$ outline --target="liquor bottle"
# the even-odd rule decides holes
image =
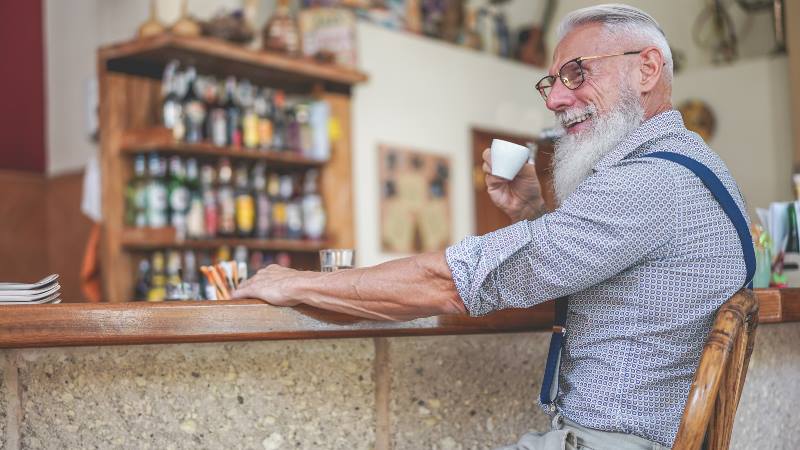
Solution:
[[[285,109],[284,119],[285,121],[285,143],[286,149],[292,152],[298,153],[301,151],[300,136],[300,125],[298,119],[298,114],[297,105],[288,105]]]
[[[163,158],[153,153],[148,160],[148,172],[149,179],[147,187],[147,225],[150,227],[163,227],[167,226],[168,220],[168,211],[167,188],[165,180],[166,172],[166,166]]]
[[[148,293],[150,289],[151,270],[150,265],[150,261],[146,258],[140,261],[138,265],[137,274],[134,290],[134,300],[146,300],[148,297]]]
[[[273,134],[272,111],[271,100],[268,91],[265,89],[261,89],[256,97],[254,104],[254,108],[258,118],[258,134],[259,148],[262,150],[268,150],[272,147]]]
[[[237,263],[242,262],[246,263],[248,259],[248,250],[246,246],[242,245],[239,245],[234,248],[233,260],[237,262]]]
[[[235,77],[231,76],[226,79],[225,92],[225,111],[227,131],[227,145],[234,147],[241,147],[242,141],[242,134],[240,126],[241,116],[241,111],[240,106],[236,97],[236,81]]]
[[[303,230],[306,238],[314,240],[318,240],[323,237],[326,225],[326,214],[321,197],[318,191],[318,180],[319,172],[313,169],[306,172],[303,189],[302,209],[303,211]]]
[[[170,158],[169,169],[170,177],[168,185],[168,199],[170,214],[170,225],[176,229],[176,236],[179,241],[186,238],[187,230],[187,215],[189,207],[190,196],[186,181],[186,172],[179,156],[173,156]]]
[[[286,202],[286,211],[287,237],[290,239],[302,239],[304,233],[303,228],[302,199],[299,188],[297,190],[296,176],[292,175],[284,175],[281,180],[281,188],[283,196]]]
[[[297,130],[297,151],[304,156],[311,156],[313,147],[313,132],[310,120],[310,105],[304,101],[296,105],[295,110],[295,118]]]
[[[147,176],[146,157],[142,154],[137,154],[134,160],[134,176],[128,184],[126,188],[126,199],[125,222],[127,226],[139,227],[147,227]]]
[[[285,101],[285,95],[283,91],[278,90],[273,93],[273,138],[272,147],[278,151],[283,151],[286,146],[286,140]]]
[[[280,176],[276,173],[269,174],[267,185],[267,191],[272,207],[271,213],[272,225],[271,235],[275,238],[285,238],[287,234],[286,203],[281,199]]]
[[[255,202],[252,190],[250,186],[247,167],[245,163],[240,163],[235,172],[235,192],[236,226],[238,237],[248,237],[252,236],[255,226]]]
[[[182,278],[181,280],[182,266],[181,255],[179,251],[175,250],[170,250],[167,252],[166,273],[166,300],[175,300],[181,298]]]
[[[204,237],[212,238],[217,235],[219,226],[219,214],[216,191],[214,184],[216,176],[214,167],[208,164],[204,164],[201,169],[201,187],[203,207]]]
[[[286,252],[279,252],[275,257],[275,262],[280,265],[286,267],[291,267],[291,256]]]
[[[179,62],[175,60],[171,60],[166,66],[162,80],[162,93],[163,97],[162,106],[162,120],[163,126],[175,132],[175,127],[182,119],[182,106],[179,94],[180,75],[178,71]]]
[[[263,239],[268,238],[271,230],[270,217],[272,206],[266,188],[266,168],[264,162],[260,162],[254,165],[251,176],[256,205],[256,237]]]
[[[259,146],[258,123],[258,117],[255,111],[254,106],[255,99],[254,88],[248,80],[244,80],[239,83],[237,90],[237,95],[240,101],[242,112],[242,138],[244,147],[248,149],[255,149]]]
[[[191,158],[186,161],[186,183],[189,193],[189,209],[187,215],[186,221],[187,237],[194,239],[202,238],[205,234],[204,211],[204,205],[199,176],[197,159]]]
[[[225,261],[229,261],[231,258],[231,253],[230,248],[226,245],[222,245],[224,246],[219,247],[216,253],[214,263],[219,263]]]
[[[227,158],[221,158],[218,173],[217,200],[219,216],[219,220],[218,235],[230,237],[235,235],[236,230],[235,213],[235,201],[234,192],[232,184],[232,170],[230,162]]]
[[[330,117],[330,106],[328,102],[323,100],[319,100],[312,103],[310,107],[309,120],[312,136],[311,150],[307,156],[314,159],[324,161],[330,159],[330,148],[331,134],[329,129]]]
[[[264,253],[261,251],[253,251],[250,255],[248,266],[248,271],[247,278],[251,277],[259,270],[264,267]]]
[[[224,105],[222,101],[222,92],[224,88],[215,78],[209,76],[204,84],[203,95],[203,99],[205,103],[207,112],[205,123],[204,132],[205,139],[217,146],[222,147],[227,146],[227,130]]]
[[[205,103],[198,97],[197,92],[198,89],[196,84],[197,76],[196,71],[194,67],[188,67],[186,74],[186,91],[182,101],[186,131],[185,142],[194,143],[200,142],[203,138],[203,126],[206,113]]]
[[[269,19],[265,25],[262,34],[262,38],[264,50],[285,53],[291,56],[297,56],[300,52],[300,35],[297,23],[295,19],[292,15],[289,6],[289,0],[278,0],[277,6],[274,14]]]
[[[184,288],[189,290],[184,292],[184,298],[194,300],[200,299],[200,286],[197,262],[195,251],[190,249],[184,251],[183,258],[183,275],[182,279]]]
[[[149,290],[147,294],[147,300],[153,302],[163,301],[166,296],[166,284],[164,253],[160,251],[157,251],[152,254],[151,269],[151,280]]]
[[[194,250],[188,249],[183,252],[183,274],[182,281],[186,283],[197,283],[198,277],[198,269],[196,255]]]

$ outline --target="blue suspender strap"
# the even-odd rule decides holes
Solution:
[[[745,286],[751,289],[756,267],[753,241],[745,218],[730,194],[716,175],[707,167],[701,163],[687,156],[672,152],[664,152],[660,151],[644,155],[648,157],[655,157],[671,161],[681,165],[693,172],[700,179],[715,198],[733,224],[740,239],[746,266]],[[557,392],[557,383],[563,339],[566,332],[565,328],[568,305],[567,296],[555,300],[556,311],[554,325],[540,395],[540,401],[551,413],[555,413],[555,399]]]
[[[560,364],[560,356],[563,343],[563,338],[566,331],[565,327],[568,307],[568,297],[563,297],[555,300],[555,313],[553,331],[550,342],[542,386],[540,392],[540,402],[552,411],[554,398],[557,391],[553,389],[557,384],[558,371]]]
[[[733,224],[740,239],[746,266],[745,286],[751,289],[756,267],[755,253],[751,234],[745,218],[730,194],[719,179],[708,167],[693,159],[684,155],[672,152],[666,152],[658,151],[643,156],[665,159],[681,165],[693,172],[700,179],[713,195]]]

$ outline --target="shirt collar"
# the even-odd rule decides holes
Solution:
[[[669,110],[658,114],[645,121],[638,127],[624,138],[616,147],[600,159],[594,167],[594,171],[601,170],[612,166],[628,156],[648,142],[686,129],[680,112],[673,110]]]

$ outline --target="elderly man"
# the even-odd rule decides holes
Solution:
[[[277,305],[305,304],[375,319],[402,320],[439,314],[468,313],[474,316],[509,307],[529,307],[557,297],[568,332],[552,341],[541,399],[546,411],[553,416],[553,429],[544,433],[528,433],[512,449],[587,448],[598,449],[652,449],[672,446],[699,356],[717,308],[747,282],[752,251],[741,196],[723,161],[697,135],[687,130],[671,103],[672,59],[665,36],[652,16],[625,5],[604,5],[577,10],[563,19],[551,69],[536,87],[566,132],[557,143],[553,170],[558,209],[545,211],[534,169],[529,164],[510,182],[491,176],[487,153],[484,168],[490,197],[515,223],[484,236],[467,238],[443,252],[426,254],[359,269],[323,274],[271,266],[261,271],[234,294],[238,297],[258,297]]]

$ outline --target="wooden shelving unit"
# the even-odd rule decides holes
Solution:
[[[350,131],[350,92],[353,85],[367,80],[367,76],[357,70],[243,48],[217,39],[180,37],[164,34],[103,47],[98,50],[98,75],[100,98],[99,116],[104,218],[101,251],[105,299],[111,302],[124,302],[132,297],[136,254],[156,248],[180,248],[213,249],[223,245],[244,245],[251,249],[295,252],[305,267],[313,264],[315,252],[326,247],[354,248]],[[325,241],[303,241],[240,239],[176,240],[172,229],[129,229],[124,226],[124,190],[132,171],[131,159],[134,154],[154,151],[167,155],[173,154],[213,159],[226,156],[234,160],[259,160],[282,170],[320,168],[320,189],[328,216]],[[185,66],[192,65],[202,74],[211,74],[221,78],[232,75],[258,85],[281,89],[294,94],[316,94],[330,104],[332,117],[340,123],[341,137],[332,143],[331,159],[320,161],[281,151],[255,151],[215,146],[207,143],[189,144],[174,141],[169,131],[159,126],[161,77],[166,64],[174,58]]]
[[[177,240],[174,228],[167,227],[163,228],[125,228],[122,232],[121,239],[122,247],[131,250],[152,250],[162,248],[193,249],[205,249],[212,250],[223,246],[234,247],[242,245],[254,250],[283,251],[313,253],[331,246],[330,241],[267,239],[237,238],[192,239]]]
[[[178,155],[186,157],[208,157],[212,158],[227,157],[233,160],[255,160],[267,162],[271,167],[292,168],[322,167],[327,161],[314,160],[300,155],[279,150],[272,150],[264,151],[230,147],[221,147],[208,143],[188,143],[175,141],[169,129],[158,127],[146,129],[126,131],[123,137],[123,143],[121,149],[121,153],[132,156],[136,154],[151,152],[157,152],[167,155]]]

